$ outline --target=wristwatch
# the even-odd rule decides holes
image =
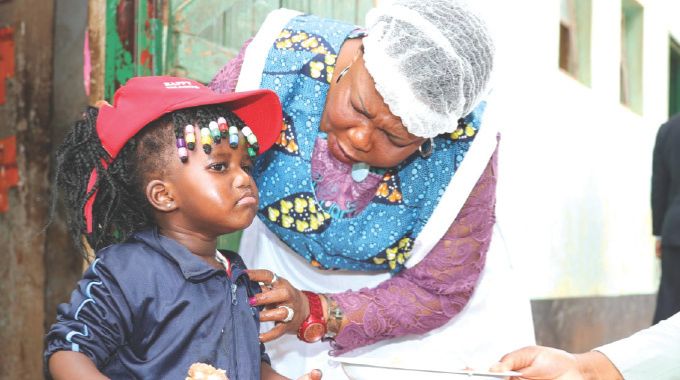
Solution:
[[[302,291],[308,299],[310,312],[308,317],[301,324],[297,335],[300,340],[309,343],[313,343],[321,340],[326,335],[327,329],[326,321],[323,314],[322,304],[319,295],[315,293],[307,291]]]

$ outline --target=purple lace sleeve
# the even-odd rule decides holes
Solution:
[[[331,355],[337,355],[382,340],[410,334],[422,334],[443,325],[460,312],[471,297],[484,264],[495,221],[496,153],[494,153],[487,167],[475,186],[461,211],[445,235],[420,263],[383,282],[375,288],[351,291],[330,295],[336,300],[349,322],[335,338]]]
[[[237,56],[227,62],[218,72],[208,85],[213,91],[220,93],[228,93],[235,92],[236,87],[243,63],[245,52],[252,40],[250,37],[242,46]]]

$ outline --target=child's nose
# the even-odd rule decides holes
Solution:
[[[243,168],[240,168],[236,174],[233,182],[233,186],[236,188],[249,187],[251,186],[251,178],[250,174],[246,172]]]

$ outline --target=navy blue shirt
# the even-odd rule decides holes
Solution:
[[[101,372],[113,379],[184,379],[191,364],[200,361],[225,370],[230,380],[246,380],[259,379],[261,362],[269,360],[258,338],[259,325],[258,310],[249,305],[248,297],[260,291],[258,285],[250,281],[240,256],[226,251],[225,256],[231,261],[232,277],[228,277],[225,271],[215,269],[172,239],[159,235],[156,229],[137,233],[126,242],[102,249],[72,294],[70,302],[59,305],[57,321],[48,332],[45,359],[55,352],[62,350],[78,351],[88,356]]]

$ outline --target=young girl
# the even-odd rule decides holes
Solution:
[[[70,303],[59,305],[57,322],[48,332],[45,359],[51,376],[56,379],[142,378],[165,379],[184,379],[193,363],[204,363],[224,370],[229,379],[273,379],[284,378],[272,370],[263,346],[258,340],[258,312],[247,300],[260,290],[258,285],[250,281],[240,258],[236,253],[216,251],[216,240],[220,235],[245,228],[252,222],[257,210],[258,192],[251,175],[252,157],[270,147],[278,136],[282,118],[278,97],[268,90],[218,95],[197,82],[174,77],[140,77],[132,79],[115,93],[114,104],[86,110],[83,120],[76,123],[57,153],[57,183],[64,195],[69,213],[69,230],[85,255],[89,244],[96,252],[96,258],[72,294]],[[320,372],[314,371],[300,379],[320,379]]]

